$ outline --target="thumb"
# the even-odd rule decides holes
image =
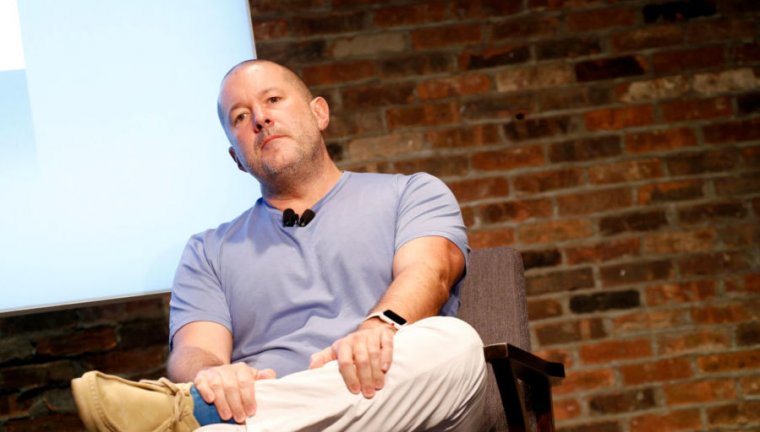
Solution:
[[[257,371],[256,380],[271,379],[273,379],[277,377],[276,373],[273,369],[269,368],[271,369],[267,369],[259,370]]]
[[[336,359],[333,350],[331,346],[327,348],[314,354],[312,354],[309,369],[313,369],[321,367],[328,362]]]

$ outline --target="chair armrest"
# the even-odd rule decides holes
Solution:
[[[508,359],[517,369],[518,378],[523,379],[523,375],[527,378],[532,374],[540,374],[546,377],[552,386],[560,384],[565,377],[565,371],[563,363],[547,361],[527,351],[507,343],[500,343],[496,344],[491,344],[484,347],[485,356],[487,361],[491,362],[496,359]]]

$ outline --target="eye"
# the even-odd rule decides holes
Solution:
[[[234,116],[232,123],[233,126],[237,126],[241,123],[247,119],[249,114],[246,112],[242,112]]]
[[[276,103],[280,101],[281,99],[281,97],[277,96],[272,96],[268,98],[268,101],[271,103]]]

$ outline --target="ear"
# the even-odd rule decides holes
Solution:
[[[328,127],[329,123],[330,113],[329,107],[327,101],[322,97],[315,97],[310,103],[310,107],[319,127],[320,131],[324,131]]]
[[[234,149],[231,145],[228,150],[228,152],[231,157],[237,165],[239,169],[240,170],[246,173],[248,173],[248,172],[242,164],[238,158]]]

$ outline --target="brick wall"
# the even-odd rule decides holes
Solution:
[[[565,363],[569,377],[555,392],[555,411],[563,431],[748,430],[760,429],[760,184],[760,84],[759,3],[755,1],[461,0],[436,1],[374,0],[252,0],[253,19],[259,57],[284,62],[303,74],[313,90],[329,99],[334,117],[327,134],[330,152],[344,169],[386,172],[428,171],[446,180],[461,202],[474,248],[508,244],[521,250],[526,263],[534,350]],[[89,367],[134,376],[161,374],[165,350],[165,299],[0,320],[0,430],[77,430],[77,422],[66,383]]]

